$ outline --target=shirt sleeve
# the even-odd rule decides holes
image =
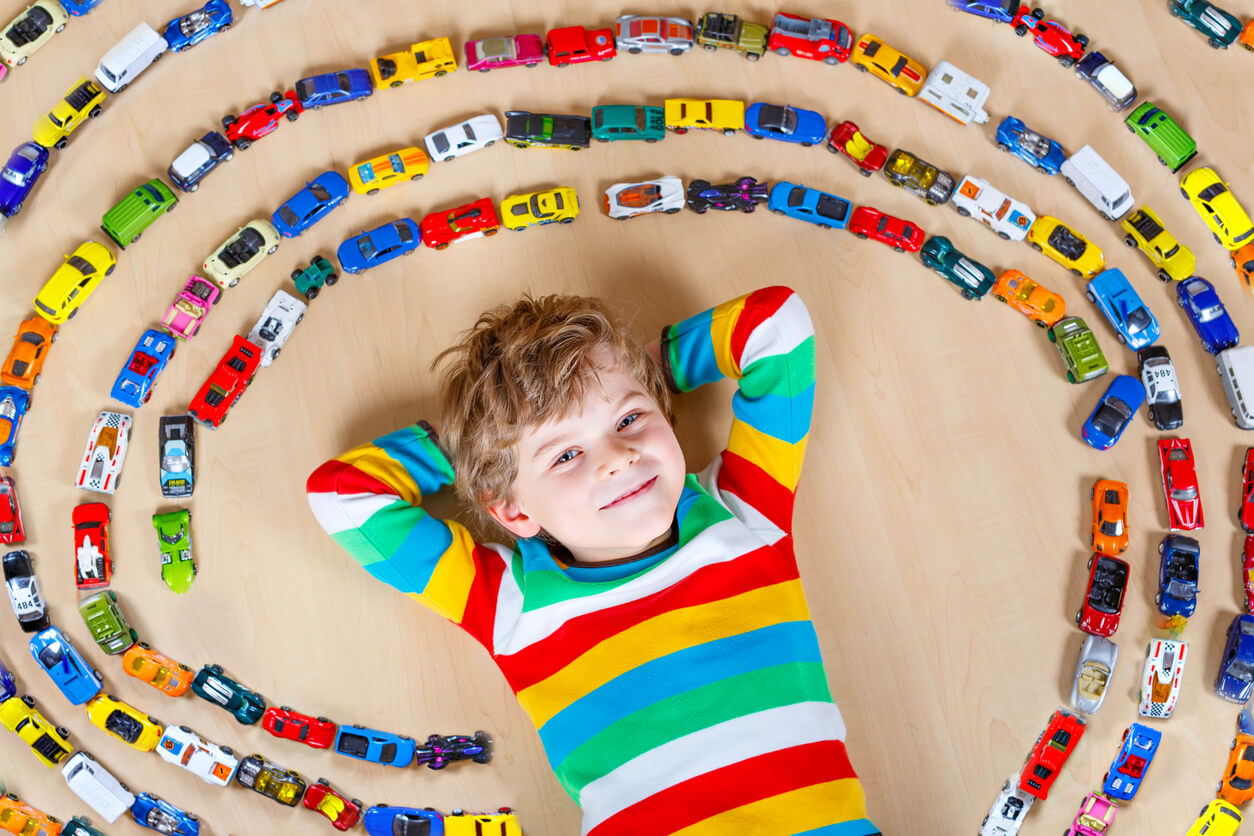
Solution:
[[[813,407],[815,378],[814,329],[807,310],[799,296],[789,288],[776,286],[757,290],[663,329],[660,352],[668,383],[675,392],[684,392],[727,376],[739,382],[733,400],[733,419],[726,448],[720,455],[716,486],[737,512],[747,506],[784,532],[791,532],[793,502],[806,446]]]
[[[318,467],[307,479],[307,495],[314,516],[331,537],[373,576],[421,602],[466,630],[491,652],[498,599],[510,552],[504,547],[477,543],[462,524],[435,518],[421,507],[422,498],[453,482],[454,473],[448,456],[430,427],[422,421],[363,444]]]

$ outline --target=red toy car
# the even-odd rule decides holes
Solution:
[[[858,166],[860,174],[869,177],[874,172],[882,169],[888,156],[887,148],[871,140],[861,133],[856,123],[848,120],[835,126],[830,134],[826,147],[831,153],[842,153],[850,159]]]
[[[1051,717],[1045,730],[1039,737],[1020,774],[1019,788],[1041,800],[1046,800],[1050,788],[1060,770],[1084,734],[1086,722],[1066,711],[1056,710]]]
[[[1191,445],[1188,439],[1159,439],[1160,471],[1169,518],[1169,528],[1174,531],[1179,530],[1187,531],[1204,527],[1204,519]]]
[[[353,827],[359,820],[362,814],[362,803],[356,799],[349,800],[331,788],[327,779],[319,778],[316,783],[310,785],[304,796],[303,805],[306,809],[312,810],[325,816],[337,830],[346,831]]]
[[[547,34],[545,41],[549,63],[554,66],[563,67],[568,65],[593,61],[609,61],[617,54],[612,28],[588,30],[581,26],[573,26],[550,30]]]
[[[1243,529],[1248,533],[1254,533],[1254,447],[1247,447],[1242,472],[1241,504],[1238,509],[1238,519]]]
[[[1244,541],[1242,570],[1244,587],[1248,612],[1254,613],[1254,534],[1247,536]]]
[[[1118,627],[1129,574],[1129,564],[1121,559],[1095,553],[1089,559],[1088,565],[1090,572],[1086,593],[1081,609],[1076,613],[1076,623],[1083,631],[1097,636],[1108,637],[1114,634]]]
[[[0,543],[9,544],[20,543],[25,540],[24,530],[22,522],[20,506],[14,481],[10,475],[0,476]]]
[[[230,115],[223,117],[221,121],[226,137],[236,148],[243,150],[248,148],[252,142],[276,131],[281,115],[294,123],[303,109],[294,91],[289,91],[285,94],[276,91],[271,94],[269,103],[257,104],[246,110],[237,117]]]
[[[330,747],[334,741],[337,729],[337,725],[325,717],[314,718],[296,711],[287,706],[276,707],[271,706],[264,711],[262,725],[265,730],[276,737],[302,742],[310,747],[324,749]]]
[[[872,238],[885,244],[900,252],[909,251],[918,253],[926,237],[925,232],[912,223],[884,213],[872,207],[859,206],[855,209],[848,226],[850,232],[862,239]]]
[[[252,379],[259,366],[262,353],[261,349],[241,336],[235,335],[229,351],[222,357],[217,366],[195,396],[188,408],[188,414],[198,422],[215,430],[225,419],[230,408],[237,402]]]
[[[854,41],[852,32],[848,26],[834,19],[810,18],[780,12],[775,15],[766,48],[782,56],[794,55],[798,57],[834,64],[846,62],[850,56]]]
[[[103,503],[84,503],[75,507],[72,513],[72,520],[74,532],[75,573],[76,585],[79,589],[90,589],[109,586],[111,576],[111,562],[108,533],[110,514],[109,507]]]
[[[1079,34],[1074,35],[1058,22],[1043,20],[1044,12],[1040,9],[1031,9],[1027,6],[1022,6],[1010,24],[1021,37],[1032,31],[1035,44],[1043,51],[1059,60],[1064,67],[1070,67],[1083,57],[1089,40],[1087,36]]]
[[[421,240],[429,247],[439,250],[444,249],[454,242],[479,237],[495,235],[499,230],[501,224],[491,198],[483,198],[453,209],[428,214],[420,222]]]

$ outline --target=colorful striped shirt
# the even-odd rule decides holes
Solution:
[[[661,350],[668,382],[679,393],[728,376],[738,381],[728,446],[701,474],[688,474],[676,512],[677,536],[669,547],[638,561],[592,569],[567,566],[538,538],[520,540],[514,547],[475,542],[463,525],[429,516],[420,499],[454,481],[449,459],[426,424],[415,424],[358,447],[320,466],[308,479],[309,502],[319,522],[370,573],[457,623],[489,651],[536,727],[553,770],[582,811],[585,836],[640,836],[644,834],[805,834],[812,836],[871,836],[879,832],[866,816],[863,790],[846,755],[844,723],[830,693],[793,551],[792,509],[812,413],[815,375],[813,327],[802,300],[787,288],[773,287],[753,292],[664,329]]]

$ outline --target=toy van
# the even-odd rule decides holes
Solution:
[[[265,9],[277,4],[280,0],[240,0],[241,5],[246,6],[252,6],[258,9]]]
[[[94,75],[110,93],[117,93],[124,89],[141,73],[162,56],[169,46],[164,38],[146,22],[141,22],[103,55]]]
[[[1222,350],[1217,356],[1217,366],[1233,417],[1238,427],[1247,430],[1254,430],[1254,346],[1239,346]]]
[[[990,94],[990,88],[984,83],[946,61],[940,61],[929,73],[919,93],[918,98],[964,125],[974,122],[981,124],[987,123],[989,117],[983,106]]]
[[[1134,200],[1128,184],[1090,145],[1085,145],[1063,163],[1060,170],[1069,185],[1074,186],[1099,212],[1108,221],[1118,221],[1132,207]]]

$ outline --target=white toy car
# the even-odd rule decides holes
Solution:
[[[1109,685],[1115,669],[1118,655],[1118,645],[1106,638],[1094,635],[1087,635],[1083,641],[1077,665],[1070,698],[1071,705],[1078,710],[1087,714],[1094,714],[1099,710],[1109,689]]]
[[[447,161],[489,146],[504,136],[502,127],[498,118],[492,114],[484,114],[427,135],[424,140],[431,162]]]
[[[693,35],[694,27],[690,20],[680,17],[665,17],[630,15],[621,15],[615,20],[614,33],[617,50],[635,54],[644,53],[668,53],[672,55],[681,55],[691,50],[694,45]]]
[[[41,596],[39,583],[34,568],[33,559],[25,550],[15,550],[3,555],[3,576],[15,615],[24,633],[34,633],[46,629],[50,624],[46,607]]]
[[[978,836],[1014,836],[1018,834],[1024,819],[1036,798],[1019,789],[1019,775],[1015,774],[1010,777],[1003,786],[997,798],[983,821]]]
[[[1150,643],[1141,683],[1141,699],[1138,712],[1142,716],[1166,719],[1170,717],[1178,699],[1188,648],[1188,642],[1159,639]]]
[[[1004,239],[1023,241],[1036,218],[1032,210],[1025,204],[1002,193],[980,178],[965,176],[959,184],[952,197],[952,204],[961,216],[978,219]]]
[[[270,299],[261,316],[248,335],[248,341],[261,348],[260,366],[268,367],[278,355],[298,323],[302,321],[307,306],[290,294],[279,289]]]
[[[77,488],[108,494],[113,494],[118,484],[127,451],[132,420],[131,416],[111,411],[102,411],[92,426],[76,481]]]
[[[671,214],[681,211],[685,205],[685,193],[682,181],[676,176],[665,176],[652,181],[616,183],[605,191],[603,203],[609,217],[613,219],[625,219],[639,215],[660,212]]]
[[[78,751],[62,767],[62,774],[69,788],[106,821],[113,823],[131,807],[136,799],[129,789],[103,767],[88,752]]]
[[[156,748],[157,753],[167,762],[180,766],[198,776],[207,783],[217,786],[227,786],[237,771],[239,763],[231,748],[206,741],[188,727],[171,725],[166,727]]]

